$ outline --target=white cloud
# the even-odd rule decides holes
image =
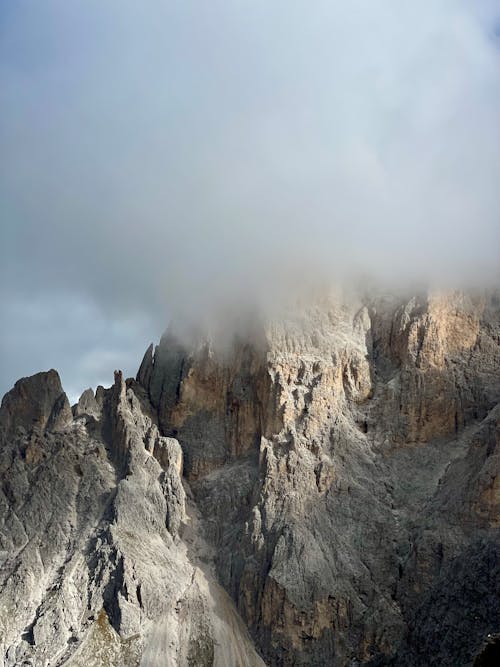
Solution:
[[[498,3],[489,0],[355,1],[195,2],[28,2],[1,9],[0,62],[2,121],[0,129],[1,284],[14,301],[67,291],[82,295],[112,322],[140,312],[162,324],[174,310],[196,316],[221,301],[242,301],[285,289],[291,278],[349,279],[360,272],[393,281],[488,282],[499,279],[500,229],[500,64]],[[15,340],[25,340],[23,313],[10,320]],[[107,349],[113,349],[116,333],[108,332]]]

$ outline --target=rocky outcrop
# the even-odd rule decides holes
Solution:
[[[460,293],[451,293],[412,298],[403,305],[380,303],[372,304],[375,350],[377,366],[393,376],[393,383],[387,383],[385,399],[387,414],[382,423],[390,423],[395,413],[399,418],[393,422],[392,437],[405,442],[419,441],[424,442],[441,436],[446,437],[458,432],[473,421],[484,417],[498,401],[500,386],[498,371],[498,306],[495,296],[473,296]]]
[[[235,337],[233,344],[218,352],[209,342],[187,347],[168,332],[154,352],[150,348],[138,376],[159,413],[161,428],[179,439],[187,462],[187,474],[217,550],[219,579],[231,594],[270,665],[469,664],[485,637],[499,627],[498,562],[498,404],[500,400],[499,300],[496,294],[437,293],[404,299],[385,296],[344,299],[337,294],[292,310],[275,321],[262,321],[261,332],[251,340]]]
[[[159,424],[163,432],[182,439],[188,445],[184,449],[186,474],[191,481],[230,461],[246,455],[256,455],[261,432],[261,422],[264,416],[261,401],[269,381],[262,354],[245,340],[238,345],[217,354],[209,341],[202,339],[188,352],[171,332],[166,332],[152,356],[152,347],[148,348],[136,379],[147,389],[152,403],[158,411]],[[224,363],[220,363],[219,354],[224,358]]]
[[[258,667],[263,664],[249,639],[248,632],[228,595],[218,585],[209,561],[201,562],[206,547],[201,529],[188,542],[182,538],[185,531],[189,536],[193,519],[182,481],[182,454],[178,441],[161,436],[156,425],[141,409],[141,400],[124,381],[120,372],[115,374],[115,385],[109,390],[100,389],[95,397],[86,391],[75,408],[75,418],[64,411],[64,423],[60,418],[59,379],[51,372],[22,380],[4,401],[8,430],[1,440],[0,541],[0,651],[5,665],[80,665],[99,667],[103,665],[198,665],[227,664]]]
[[[296,305],[272,318],[254,318],[249,330],[187,339],[172,329],[147,350],[136,379],[124,380],[118,371],[111,389],[86,390],[71,414],[55,372],[20,381],[2,402],[0,457],[0,639],[5,664],[62,665],[316,666],[353,667],[357,665],[418,667],[484,664],[496,653],[500,628],[500,299],[498,293],[349,296],[336,292]]]
[[[42,432],[46,430],[58,430],[64,428],[72,419],[71,409],[66,395],[63,391],[59,376],[55,370],[51,370],[45,373],[39,373],[29,378],[20,379],[15,385],[13,389],[4,396],[0,409],[0,424],[5,433],[10,434],[16,433],[16,430]]]
[[[90,387],[82,393],[78,402],[73,409],[73,413],[75,417],[88,416],[93,417],[97,420],[100,418],[102,411],[103,398],[104,394],[103,388],[97,392],[97,397],[101,397],[100,402]]]

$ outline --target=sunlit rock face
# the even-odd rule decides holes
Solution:
[[[232,345],[218,351],[210,340],[187,348],[169,332],[154,351],[149,350],[138,377],[157,409],[163,430],[179,439],[185,455],[186,473],[217,551],[218,578],[235,601],[268,665],[468,664],[484,638],[499,627],[498,584],[499,471],[500,317],[498,294],[428,293],[402,298],[388,295],[366,298],[327,296],[262,321],[260,332],[250,340],[236,337]]]
[[[257,667],[264,664],[254,648],[246,628],[228,594],[218,585],[211,563],[213,558],[191,500],[187,496],[182,481],[182,451],[176,439],[162,437],[144,391],[132,380],[125,382],[119,372],[109,390],[86,391],[69,415],[56,372],[52,371],[21,380],[2,402],[2,424],[8,427],[2,435],[0,456],[1,574],[0,607],[0,649],[3,665],[67,665],[86,667],[152,665],[232,665]],[[54,407],[62,405],[52,423]]]
[[[210,335],[183,337],[171,329],[156,348],[147,349],[136,379],[124,381],[119,372],[111,389],[86,392],[71,412],[54,371],[20,381],[1,403],[0,489],[1,543],[0,640],[4,664],[65,665],[306,666],[412,666],[480,664],[500,626],[500,307],[499,294],[436,293],[402,296],[348,296],[336,291],[252,320],[252,326],[233,334],[222,320]]]

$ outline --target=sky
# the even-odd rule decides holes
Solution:
[[[500,257],[500,6],[497,0],[327,0],[210,0],[133,0],[3,0],[0,13],[0,396],[20,377],[55,366],[72,401],[88,386],[110,385],[115,367],[133,376],[150,341],[157,340],[172,318],[195,321],[223,304],[237,307],[287,291],[308,280],[349,281],[360,275],[392,284],[424,280],[434,284],[499,284]]]

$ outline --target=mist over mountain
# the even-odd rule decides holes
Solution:
[[[20,379],[1,401],[0,416],[0,653],[6,667],[66,665],[73,667],[324,667],[489,667],[497,664],[500,648],[500,292],[428,292],[405,297],[386,294],[374,298],[336,290],[241,324],[228,320],[234,336],[224,338],[225,327],[188,339],[174,327],[146,350],[135,379],[117,371],[110,389],[86,390],[72,409],[55,370]]]
[[[21,0],[0,3],[0,446],[0,664],[15,667],[498,667],[500,658],[500,8],[497,0],[379,0],[274,0],[148,0]]]
[[[496,2],[394,2],[240,3],[150,2],[146,8],[131,2],[58,2],[5,4],[0,10],[1,124],[0,128],[1,284],[2,321],[1,347],[3,391],[19,376],[56,365],[74,393],[103,381],[101,368],[132,367],[145,339],[157,339],[170,319],[197,321],[221,307],[234,309],[276,300],[307,283],[382,283],[389,285],[487,286],[498,281],[500,237],[499,16]],[[75,366],[75,351],[89,363]]]

